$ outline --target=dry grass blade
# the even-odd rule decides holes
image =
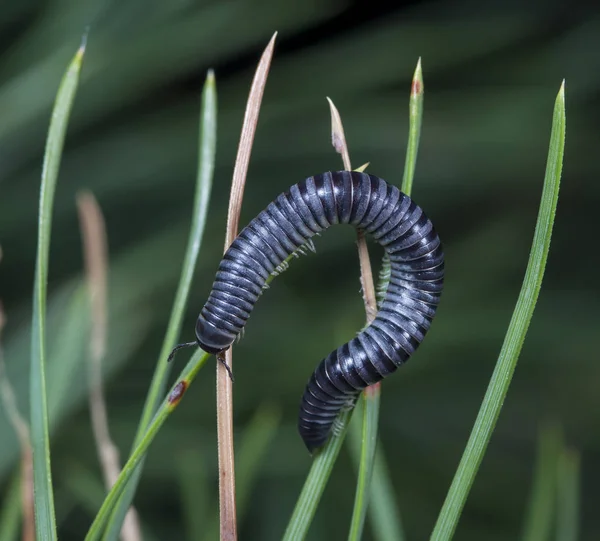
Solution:
[[[89,402],[93,433],[106,488],[110,491],[121,471],[119,452],[111,438],[109,430],[106,403],[104,397],[102,379],[102,362],[106,352],[107,336],[107,292],[108,252],[105,225],[101,210],[93,194],[84,192],[77,196],[77,204],[82,235],[83,248],[90,301],[91,329],[89,368],[89,383],[90,387]],[[125,541],[137,541],[142,539],[138,518],[134,509],[130,508],[125,519],[120,537]]]
[[[367,323],[371,323],[376,316],[377,310],[375,290],[371,265],[366,240],[363,232],[358,229],[357,236],[357,242],[361,275],[361,283],[366,314]],[[342,122],[339,112],[331,99],[327,97],[331,113],[332,144],[335,149],[342,157],[344,168],[349,171],[352,170],[349,153]]]
[[[217,362],[217,415],[219,479],[220,539],[224,541],[237,540],[237,534],[233,440],[233,394],[232,383],[227,367],[232,368],[232,348],[229,348],[220,362]],[[233,175],[229,204],[226,236],[224,249],[226,250],[236,237],[239,229],[239,220],[249,162],[265,86],[273,54],[275,41],[277,33],[274,33],[259,62],[251,87],[245,113]]]
[[[22,541],[33,541],[35,537],[35,524],[33,490],[33,462],[29,428],[28,424],[19,411],[13,389],[7,377],[1,341],[1,335],[6,321],[5,312],[0,301],[0,400],[8,418],[16,433],[19,441],[21,453],[21,494],[22,516]],[[0,247],[0,262],[2,258],[2,251]]]

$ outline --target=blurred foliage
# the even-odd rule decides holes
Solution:
[[[0,266],[0,292],[8,317],[4,348],[10,378],[26,411],[37,204],[43,149],[52,101],[62,73],[87,25],[92,25],[81,83],[69,129],[56,197],[50,264],[48,396],[51,408],[53,466],[60,539],[81,539],[101,499],[101,484],[86,405],[85,365],[88,325],[82,285],[82,260],[74,197],[78,189],[92,189],[106,214],[111,255],[109,351],[106,360],[108,404],[112,432],[124,455],[131,445],[174,295],[189,228],[195,173],[200,92],[208,67],[216,69],[220,111],[216,175],[204,244],[182,338],[193,339],[193,322],[210,288],[222,246],[231,171],[248,88],[258,54],[276,29],[279,35],[250,169],[241,223],[247,222],[281,191],[306,176],[340,167],[329,141],[328,95],[340,109],[354,162],[371,162],[369,171],[400,185],[405,152],[410,82],[418,55],[423,59],[425,110],[414,197],[434,221],[447,250],[447,285],[433,329],[414,360],[383,385],[380,431],[408,539],[423,539],[430,532],[461,455],[503,339],[525,270],[542,184],[554,97],[563,76],[567,81],[567,144],[561,196],[544,286],[505,407],[457,531],[456,539],[513,540],[522,529],[531,483],[538,425],[549,418],[561,424],[568,444],[581,453],[581,539],[600,539],[600,519],[595,511],[600,473],[600,408],[598,350],[598,293],[591,279],[600,262],[592,244],[598,202],[598,119],[600,80],[600,10],[575,9],[556,0],[483,4],[472,0],[411,2],[385,9],[375,3],[316,0],[234,0],[25,1],[5,3],[0,20],[0,240],[5,258]],[[241,527],[242,539],[278,539],[282,534],[311,462],[296,432],[296,414],[303,387],[318,360],[361,327],[363,316],[353,229],[340,227],[317,239],[317,253],[294,262],[261,299],[236,352],[235,419],[241,435],[265,398],[282,409],[282,423],[261,464]],[[213,371],[207,367],[151,448],[136,502],[148,539],[180,539],[190,525],[177,457],[195,451],[204,460],[198,474],[207,502],[206,521],[216,509],[216,449]],[[310,539],[344,539],[351,514],[355,480],[347,449],[340,457],[310,531]],[[18,444],[4,414],[0,410],[0,478],[5,495],[18,462]]]

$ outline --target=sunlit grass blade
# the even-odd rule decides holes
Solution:
[[[550,541],[556,510],[557,467],[562,449],[562,432],[557,426],[547,425],[541,429],[538,439],[538,447],[532,486],[522,538],[523,541]]]
[[[557,495],[556,530],[556,541],[576,541],[579,537],[579,492],[580,460],[579,453],[575,450],[563,448],[558,464]]]
[[[532,316],[541,286],[549,250],[559,191],[565,140],[565,95],[564,80],[555,102],[547,164],[541,201],[530,256],[521,291],[507,331],[499,357],[468,442],[430,539],[437,541],[444,541],[452,538],[469,492],[490,439],[507,393]]]
[[[57,537],[50,458],[50,445],[45,373],[46,357],[46,344],[45,327],[48,267],[53,203],[64,141],[70,114],[75,97],[85,48],[83,43],[70,64],[61,82],[54,105],[48,133],[43,165],[39,204],[38,237],[33,302],[31,364],[30,383],[30,417],[34,475],[34,499],[37,539],[53,539]]]
[[[374,385],[366,388],[362,395],[360,411],[362,424],[359,460],[357,488],[348,539],[353,541],[357,541],[361,539],[368,507],[369,499],[371,495],[371,487],[377,441],[377,435],[380,400],[380,385]]]
[[[198,349],[191,358],[157,411],[147,430],[125,464],[117,480],[106,497],[85,538],[86,541],[91,541],[99,539],[106,525],[109,515],[116,505],[121,495],[143,459],[148,448],[169,416],[177,407],[184,394],[208,359],[212,355]]]
[[[157,408],[163,397],[170,366],[166,359],[179,336],[193,275],[200,249],[205,226],[212,185],[216,150],[217,116],[217,99],[215,77],[211,69],[208,73],[203,90],[200,123],[199,154],[196,190],[194,201],[191,228],[179,283],[171,313],[169,322],[145,404],[133,446],[134,449],[139,445]],[[132,502],[143,466],[143,462],[136,471],[113,513],[104,539],[117,539],[127,512]]]
[[[332,470],[344,440],[352,413],[352,409],[346,409],[339,414],[335,422],[335,429],[332,435],[324,447],[318,451],[314,458],[308,475],[289,522],[283,538],[284,541],[299,541],[305,538]]]

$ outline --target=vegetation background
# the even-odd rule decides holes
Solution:
[[[215,68],[219,98],[217,165],[208,222],[182,340],[192,340],[194,320],[211,286],[222,248],[231,173],[247,93],[257,58],[275,29],[279,34],[251,163],[241,222],[246,223],[280,192],[309,175],[342,167],[331,146],[327,95],[340,108],[354,164],[370,161],[369,171],[399,185],[404,162],[410,82],[418,56],[422,57],[425,85],[425,109],[414,196],[435,223],[447,252],[447,285],[432,331],[413,360],[383,385],[380,432],[408,539],[425,539],[433,526],[477,413],[522,281],[541,192],[554,99],[563,76],[567,82],[567,145],[558,215],[543,289],[505,407],[457,531],[456,539],[492,541],[517,538],[523,528],[539,427],[548,420],[562,425],[567,443],[582,454],[581,540],[600,539],[599,495],[600,475],[600,393],[597,224],[599,163],[600,11],[549,0],[494,2],[420,0],[383,7],[376,2],[316,0],[132,0],[85,2],[73,0],[3,2],[0,27],[0,292],[8,320],[3,339],[7,368],[22,410],[27,413],[31,299],[35,256],[37,204],[43,149],[51,106],[60,78],[87,25],[92,25],[79,92],[69,128],[56,199],[51,253],[48,387],[53,439],[52,454],[60,539],[81,540],[104,494],[86,404],[87,323],[81,289],[82,257],[75,202],[78,190],[92,189],[106,215],[111,257],[109,350],[105,364],[110,426],[124,458],[132,441],[169,314],[187,238],[195,176],[200,93],[207,69]],[[353,336],[364,320],[353,230],[336,227],[317,240],[317,252],[292,263],[261,300],[236,351],[235,420],[240,436],[259,407],[281,423],[261,462],[241,522],[241,539],[277,539],[282,535],[311,461],[296,431],[296,415],[303,387],[317,362],[334,347]],[[152,446],[135,503],[148,539],[183,539],[189,526],[190,485],[196,519],[214,520],[217,499],[214,370],[208,366]],[[311,530],[311,539],[345,539],[354,496],[355,474],[346,449],[338,461]],[[0,494],[5,493],[18,462],[18,440],[0,408]],[[373,262],[382,255],[372,247]]]

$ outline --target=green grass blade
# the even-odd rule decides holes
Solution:
[[[557,426],[547,426],[540,430],[533,483],[522,537],[523,541],[550,541],[550,536],[553,526],[556,509],[557,466],[562,448],[562,432]]]
[[[410,196],[412,189],[421,132],[424,95],[424,89],[421,65],[421,59],[419,58],[413,77],[412,81],[409,105],[409,132],[403,180],[401,190],[406,194]]]
[[[579,492],[580,460],[579,455],[576,451],[564,448],[559,460],[558,467],[558,481],[557,485],[558,491],[557,498],[558,496],[556,519],[556,541],[576,541],[579,536]]]
[[[22,477],[20,473],[16,473],[13,477],[7,489],[0,511],[0,541],[17,541],[22,515],[22,502],[21,491]]]
[[[359,478],[349,539],[361,539],[368,502],[371,491],[369,486],[372,482],[371,477],[373,473],[377,438],[377,427],[380,404],[380,391],[377,387],[377,392],[364,392],[364,420],[362,433],[363,443],[359,465]],[[424,89],[421,65],[421,59],[419,58],[412,80],[409,104],[409,127],[408,140],[403,178],[401,189],[407,195],[411,196],[421,131],[424,96]],[[378,305],[383,301],[387,291],[391,275],[391,264],[387,252],[384,256],[376,290]]]
[[[540,290],[550,245],[559,191],[565,140],[565,98],[563,82],[555,102],[549,150],[541,202],[531,252],[521,291],[495,368],[468,442],[431,537],[434,541],[443,541],[451,539],[478,469],[490,439],[508,390]]]
[[[358,463],[358,479],[353,512],[348,539],[352,541],[357,541],[361,539],[369,502],[377,441],[377,435],[380,403],[381,385],[373,385],[365,389],[362,394],[360,411],[362,418],[356,420],[362,421],[362,429],[360,433],[360,451]]]
[[[375,541],[403,541],[405,538],[399,514],[399,508],[390,479],[390,474],[385,459],[380,441],[378,440],[373,467],[369,508],[370,523]],[[359,426],[360,419],[354,419],[351,423],[349,431],[349,439],[351,455],[357,469],[361,459],[362,441],[363,436]],[[363,407],[360,403],[357,408]]]
[[[192,280],[200,249],[207,216],[213,178],[216,149],[217,117],[217,101],[215,77],[211,69],[208,73],[203,90],[200,123],[199,153],[196,189],[190,233],[182,270],[169,322],[145,404],[133,447],[137,447],[145,433],[152,418],[163,397],[170,366],[166,361],[179,335]],[[127,487],[113,513],[106,531],[105,539],[112,540],[118,538],[126,514],[132,502],[143,467],[142,461]]]
[[[399,513],[399,508],[391,482],[390,472],[385,461],[382,447],[380,443],[376,452],[371,489],[371,504],[369,508],[371,528],[372,529],[374,538],[378,541],[404,541],[405,537]]]
[[[121,495],[143,459],[147,450],[166,420],[178,405],[183,395],[189,387],[207,360],[212,355],[198,349],[191,358],[157,411],[146,432],[128,459],[115,483],[106,497],[85,538],[86,541],[93,541],[99,539],[107,523],[110,514],[117,504]]]
[[[424,88],[421,65],[421,59],[419,58],[412,80],[409,104],[409,126],[408,139],[403,178],[401,189],[406,195],[411,196],[415,169],[420,139],[422,120],[424,101]],[[383,258],[382,265],[379,275],[376,291],[378,305],[381,304],[386,293],[391,275],[391,266],[389,258],[386,252]]]
[[[48,133],[43,166],[39,205],[38,237],[33,302],[30,395],[31,440],[33,453],[34,499],[37,539],[57,539],[50,459],[50,445],[45,372],[46,357],[45,328],[47,287],[52,211],[56,185],[66,131],[70,114],[76,93],[85,48],[83,44],[75,55],[63,77],[55,101]]]
[[[315,455],[308,475],[284,535],[283,541],[299,541],[305,538],[330,475],[342,445],[352,413],[352,409],[347,409],[342,411],[336,419],[334,432],[324,447]]]

